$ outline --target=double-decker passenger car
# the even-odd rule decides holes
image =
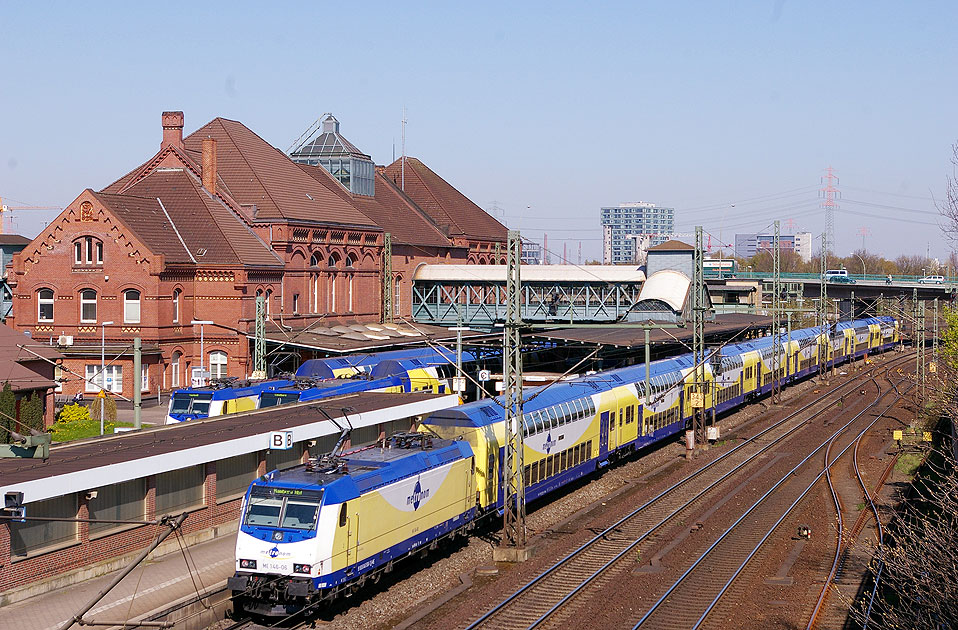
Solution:
[[[338,469],[307,467],[270,475],[252,485],[243,505],[243,524],[237,540],[236,573],[230,584],[238,610],[264,615],[285,615],[347,592],[391,567],[390,563],[447,535],[468,530],[476,518],[499,513],[504,504],[502,471],[506,431],[502,398],[482,400],[435,412],[422,421],[420,431],[436,438],[429,447],[424,436],[415,457],[408,451],[409,436],[399,438],[408,446],[376,445],[342,458]],[[898,340],[898,322],[888,316],[841,323],[828,329],[809,328],[725,346],[698,368],[705,373],[701,392],[693,392],[696,367],[690,354],[677,357],[611,370],[543,387],[523,388],[523,480],[527,500],[535,500],[637,449],[670,439],[686,429],[692,416],[692,393],[701,394],[706,410],[725,411],[772,390],[777,376],[783,387],[818,370],[820,361],[829,367],[865,354],[890,349]],[[315,502],[319,516],[300,530],[283,524],[288,503],[267,492],[268,487],[287,493],[298,489],[322,490]],[[419,513],[425,502],[441,496],[442,500],[429,504],[427,512]]]

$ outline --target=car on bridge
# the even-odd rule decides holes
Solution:
[[[942,284],[944,281],[944,277],[940,275],[930,275],[922,278],[918,280],[919,283],[924,284]]]
[[[856,282],[848,273],[846,269],[835,269],[833,270],[827,270],[824,275],[825,282],[830,283],[855,284]]]

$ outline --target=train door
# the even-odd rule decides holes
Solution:
[[[610,416],[609,411],[602,411],[600,419],[599,454],[599,459],[604,459],[604,458],[608,451],[609,441],[609,430],[610,422],[615,422],[615,415]]]

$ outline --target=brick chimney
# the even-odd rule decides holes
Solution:
[[[182,111],[166,111],[162,113],[162,122],[163,136],[160,149],[163,149],[171,145],[175,146],[181,150],[184,148],[183,137],[184,115]]]
[[[202,183],[204,188],[212,195],[216,195],[217,166],[216,141],[213,137],[207,137],[202,140]]]

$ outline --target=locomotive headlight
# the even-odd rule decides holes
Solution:
[[[240,559],[240,569],[257,569],[257,561],[253,559]]]
[[[311,573],[312,567],[308,564],[293,564],[293,572],[296,573],[308,574]]]

